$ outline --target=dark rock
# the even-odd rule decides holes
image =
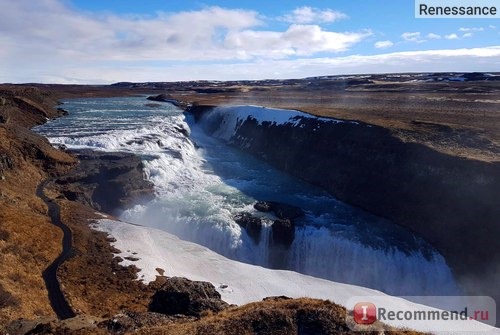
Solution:
[[[69,114],[69,112],[61,108],[57,108],[57,110],[61,116],[64,116]]]
[[[281,203],[276,202],[272,202],[272,209],[278,218],[283,219],[294,220],[298,218],[302,217],[305,215],[304,211],[300,208],[293,206]]]
[[[200,316],[202,312],[208,310],[216,313],[230,306],[226,302],[222,301],[220,295],[212,284],[208,282],[196,281],[191,281],[185,278],[173,277],[168,280],[153,296],[149,307],[149,311],[170,315],[180,314],[194,316]]]
[[[249,118],[242,121],[234,135],[228,140],[229,144],[267,162],[276,168],[312,184],[323,188],[338,199],[390,220],[410,230],[430,243],[442,254],[458,276],[469,282],[470,276],[479,273],[485,278],[496,278],[495,270],[500,261],[500,250],[498,246],[500,207],[500,163],[469,159],[440,152],[420,143],[402,140],[389,129],[356,121],[324,122],[315,118],[301,118],[299,127],[292,124],[278,125]],[[474,132],[474,136],[468,135],[462,138],[474,139],[474,144],[465,146],[482,150],[488,147],[497,148],[492,144],[486,144],[482,141],[480,133]],[[211,110],[207,106],[198,106],[195,120],[204,120]],[[223,125],[224,115],[217,114],[219,125],[204,129],[211,135]],[[440,131],[432,133],[441,138]],[[458,134],[467,134],[457,128]],[[449,138],[446,132],[442,138]],[[469,75],[472,79],[479,76]],[[496,295],[491,289],[489,294]]]
[[[249,213],[244,212],[236,215],[234,217],[235,222],[239,225],[246,230],[247,234],[251,237],[256,244],[259,244],[261,235],[262,227],[262,222],[260,218],[254,216]]]
[[[187,105],[186,112],[187,112],[192,114],[194,118],[195,122],[196,122],[200,121],[204,113],[211,110],[218,106],[212,105],[200,105],[195,103],[188,106]]]
[[[0,123],[7,123],[8,121],[8,116],[0,113]]]
[[[48,334],[54,334],[56,329],[55,323],[57,322],[55,319],[47,317],[41,317],[34,320],[23,319],[23,318],[15,320],[8,324],[6,328],[7,334],[17,334],[28,335],[41,334],[39,335]],[[2,329],[0,328],[0,334]]]
[[[148,107],[152,107],[154,108],[161,107],[161,104],[155,103],[146,103],[145,106]]]
[[[114,214],[127,207],[135,203],[141,202],[145,202],[153,198],[154,192],[153,185],[144,178],[143,165],[141,159],[133,154],[123,153],[113,153],[95,152],[88,150],[73,151],[79,159],[80,163],[77,168],[56,181],[61,191],[69,200],[81,202],[103,212]]]
[[[273,244],[278,245],[284,246],[288,248],[294,240],[295,234],[295,227],[292,221],[288,219],[279,219],[275,220],[272,226],[272,240],[271,238]]]
[[[259,211],[264,212],[268,212],[272,211],[272,207],[270,202],[264,201],[259,201],[254,204],[254,208]]]
[[[182,127],[174,127],[175,130],[182,134],[186,137],[189,137],[189,131],[186,129]]]
[[[294,206],[282,203],[269,201],[259,201],[254,204],[254,208],[259,211],[264,212],[268,212],[273,211],[278,218],[283,219],[295,220],[296,219],[304,216],[305,214],[301,208]]]
[[[180,106],[180,102],[177,100],[170,97],[169,95],[165,94],[160,94],[156,96],[150,96],[146,99],[153,101],[167,102],[172,104],[176,106]]]
[[[13,161],[11,157],[5,154],[0,154],[0,171],[4,171],[7,170],[12,169],[14,165]]]

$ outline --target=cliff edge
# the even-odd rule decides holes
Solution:
[[[427,240],[443,254],[462,284],[472,293],[500,297],[496,283],[500,275],[500,251],[497,246],[500,233],[500,163],[475,160],[445,154],[422,144],[404,141],[385,128],[361,122],[328,118],[319,118],[300,112],[289,112],[256,107],[240,106],[231,107],[193,106],[190,111],[209,134],[224,140],[233,146],[251,154],[290,174],[323,188],[336,198],[388,219],[410,229]]]

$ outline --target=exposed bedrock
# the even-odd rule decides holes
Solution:
[[[304,216],[305,214],[301,208],[294,206],[282,203],[269,201],[259,201],[254,204],[254,208],[259,211],[264,212],[273,212],[279,219],[283,219],[294,220]]]
[[[435,246],[445,257],[460,278],[474,282],[473,274],[480,274],[484,278],[496,279],[500,272],[500,249],[497,244],[500,234],[500,162],[489,163],[443,154],[421,144],[404,142],[392,135],[388,129],[359,122],[342,121],[338,122],[310,117],[293,118],[293,122],[272,123],[246,116],[231,124],[230,108],[216,114],[211,106],[194,106],[190,111],[206,132],[223,139],[233,146],[249,153],[292,175],[323,188],[339,199],[391,220],[412,230]],[[220,129],[234,124],[236,129]],[[498,296],[498,292],[486,292]]]
[[[271,247],[276,246],[287,248],[289,248],[295,237],[295,225],[294,220],[303,216],[305,216],[303,210],[297,207],[276,202],[258,201],[254,206],[254,208],[262,212],[272,212],[278,219],[275,220],[271,226],[271,238],[269,241]],[[262,219],[247,212],[237,213],[233,218],[238,225],[245,229],[248,234],[256,244],[260,243],[262,228]]]
[[[261,212],[268,212],[273,214],[278,218],[273,221],[270,229],[270,233],[268,241],[269,246],[268,263],[269,267],[279,269],[286,268],[289,250],[295,238],[295,220],[304,216],[304,211],[300,208],[283,203],[267,201],[259,201],[254,204],[254,208]],[[235,214],[234,218],[235,222],[243,228],[254,242],[256,244],[261,243],[262,219],[247,212]]]
[[[176,106],[182,106],[180,102],[178,100],[174,99],[168,95],[166,94],[158,94],[160,95],[146,97],[148,100],[152,101],[167,102],[172,104]]]
[[[246,230],[247,233],[257,245],[260,243],[262,227],[262,223],[261,219],[251,214],[246,212],[242,212],[235,215],[233,219],[234,219],[236,223]]]
[[[207,311],[218,312],[229,307],[229,304],[223,301],[220,294],[211,283],[200,281],[191,281],[185,278],[173,277],[166,280],[165,284],[153,295],[149,308],[150,311],[169,315],[180,314],[194,316],[200,316],[203,311]]]
[[[57,185],[61,188],[61,193],[69,200],[81,202],[103,212],[114,214],[138,202],[143,202],[153,198],[153,186],[149,181],[145,180],[142,161],[139,157],[132,154],[115,152],[115,153],[96,152],[89,150],[73,151],[80,162],[75,169],[56,181]]]

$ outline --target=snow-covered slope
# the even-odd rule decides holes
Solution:
[[[319,122],[328,123],[342,123],[347,121],[338,120],[331,118],[325,118],[319,117],[299,111],[281,109],[269,108],[261,106],[243,105],[233,105],[229,106],[222,106],[216,107],[209,113],[204,116],[204,122],[210,122],[209,118],[215,120],[222,119],[223,125],[212,135],[221,139],[228,140],[236,134],[237,130],[245,120],[250,119],[254,120],[259,124],[266,122],[275,125],[280,125],[289,124],[295,126],[300,126],[302,120],[307,119],[313,119]],[[352,124],[357,122],[350,121]]]
[[[163,231],[106,219],[102,219],[93,227],[97,230],[107,232],[116,239],[114,246],[122,251],[121,257],[133,256],[139,258],[136,262],[124,260],[123,265],[133,264],[141,269],[138,276],[146,282],[153,281],[158,273],[156,269],[160,268],[165,270],[165,276],[179,276],[194,280],[209,281],[216,287],[226,302],[239,305],[255,301],[260,301],[265,297],[283,295],[296,298],[305,297],[327,299],[350,308],[355,303],[352,297],[368,297],[378,305],[383,304],[390,304],[392,308],[396,308],[400,310],[433,310],[400,298],[388,296],[376,290],[324,280],[290,271],[274,270],[230,260],[202,246],[181,240],[175,236]],[[466,329],[473,329],[478,332],[491,334],[496,333],[500,334],[500,330],[475,321],[455,321],[452,330],[449,321],[442,325],[444,329],[459,333]],[[388,323],[395,326],[404,326],[425,331],[429,330],[428,322],[417,323],[413,321],[393,321]]]

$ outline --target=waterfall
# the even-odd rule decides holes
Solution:
[[[234,115],[221,108],[201,122],[203,127],[195,125],[191,118],[175,107],[165,104],[163,109],[146,108],[141,97],[106,99],[77,99],[64,105],[71,115],[48,123],[40,130],[53,143],[64,144],[70,148],[89,148],[108,151],[127,151],[142,156],[147,176],[156,186],[156,198],[148,204],[135,206],[122,214],[121,219],[141,225],[161,229],[179,237],[205,246],[228,258],[265,267],[274,266],[271,261],[277,252],[281,254],[280,267],[331,280],[364,286],[399,295],[450,294],[458,292],[453,277],[443,258],[429,246],[408,232],[402,233],[401,228],[339,201],[321,190],[274,169],[270,166],[228,146],[225,141],[229,140],[242,120],[252,116],[258,122],[292,123],[300,127],[302,119],[313,116],[294,111],[276,111],[259,107],[241,108]],[[307,215],[296,223],[294,240],[290,246],[277,251],[271,237],[274,217],[256,211],[252,205],[258,200],[273,200],[301,207]],[[260,217],[263,224],[258,245],[234,220],[234,216],[242,211]],[[219,136],[209,136],[201,128],[208,127]],[[324,122],[337,122],[325,118]]]

